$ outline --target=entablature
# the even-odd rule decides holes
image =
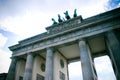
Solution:
[[[68,42],[81,38],[93,35],[100,33],[102,33],[108,30],[112,30],[111,29],[120,27],[119,24],[120,26],[120,12],[119,8],[102,14],[100,14],[83,20],[84,21],[79,21],[82,19],[80,19],[81,17],[79,16],[70,20],[66,21],[65,22],[54,25],[51,26],[46,28],[47,32],[43,33],[38,35],[21,41],[17,44],[13,46],[9,47],[12,52],[13,50],[13,55],[15,54],[22,53],[26,53],[32,51],[34,51],[46,48],[46,47],[59,45],[64,43]]]

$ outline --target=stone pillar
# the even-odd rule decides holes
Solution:
[[[92,65],[93,67],[95,80],[98,80],[97,72],[95,68],[95,64],[93,59],[92,61]]]
[[[98,77],[97,72],[95,66],[94,58],[96,58],[92,55],[91,54],[92,60],[92,65],[93,67],[95,80],[98,80]]]
[[[117,38],[113,31],[109,31],[106,35],[106,41],[109,51],[111,60],[113,63],[113,67],[117,80],[120,80],[120,57],[119,59],[120,53],[120,43]]]
[[[32,53],[28,53],[27,58],[25,69],[23,80],[32,80],[32,74],[33,62],[33,57]]]
[[[67,60],[67,75],[68,79],[66,80],[69,80],[69,67],[68,69],[69,62]]]
[[[11,64],[9,69],[8,74],[6,80],[15,80],[15,75],[16,63],[17,62],[16,58],[12,58]]]
[[[46,59],[46,69],[45,80],[53,80],[53,65],[54,67],[53,63],[53,60],[54,56],[53,58],[54,55],[53,48],[47,48]]]
[[[92,61],[91,56],[88,50],[88,47],[85,41],[84,40],[80,40],[79,43],[80,55],[81,63],[83,78],[83,80],[95,80],[93,66],[92,65]]]

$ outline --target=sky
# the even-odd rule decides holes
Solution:
[[[67,10],[72,18],[74,9],[77,9],[77,13],[78,15],[82,15],[83,19],[99,14],[110,10],[116,8],[120,6],[120,0],[0,0],[0,73],[8,72],[8,69],[11,61],[10,59],[12,52],[7,48],[10,46],[18,43],[18,41],[22,40],[29,37],[34,36],[38,34],[42,33],[46,31],[45,28],[51,25],[52,25],[51,17],[52,18],[53,18],[57,21],[58,18],[57,15],[60,14],[62,18],[65,17],[63,13]],[[96,73],[100,76],[98,76],[99,80],[115,80],[115,76],[113,75],[112,68],[108,70],[107,66],[108,67],[110,67],[111,66],[109,62],[110,62],[108,57],[106,56],[103,57],[95,59],[95,65],[97,69],[98,73]],[[80,62],[77,62],[69,64],[70,80],[82,80],[82,75]],[[106,74],[111,76],[107,77]],[[99,67],[101,66],[106,66],[104,67]],[[105,74],[100,74],[104,72]],[[80,69],[79,71],[78,73],[78,69]],[[106,71],[107,69],[107,72],[104,71]]]

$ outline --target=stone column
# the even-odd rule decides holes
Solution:
[[[98,77],[97,72],[95,66],[94,58],[96,58],[92,55],[91,54],[92,60],[92,65],[93,67],[95,80],[98,80]]]
[[[92,61],[92,65],[93,67],[95,80],[98,80],[97,72],[95,68],[95,64],[93,59]]]
[[[68,66],[69,62],[67,60],[67,75],[68,79],[66,80],[69,80],[69,70]]]
[[[16,58],[12,58],[12,59],[8,73],[6,80],[15,80],[15,75],[16,63],[17,62]]]
[[[53,58],[54,55],[53,48],[47,48],[46,59],[46,71],[45,80],[53,80],[53,65],[54,67],[53,63],[53,60],[54,56]]]
[[[84,40],[80,40],[79,43],[80,55],[81,63],[83,78],[83,80],[95,80],[93,66],[92,65],[92,61],[91,56],[88,50],[88,47],[85,41]]]
[[[106,35],[106,41],[109,51],[111,60],[113,63],[113,68],[115,72],[116,78],[119,80],[120,80],[120,56],[119,58],[120,54],[120,43],[117,38],[113,31],[109,31]]]
[[[28,53],[27,58],[25,69],[23,80],[32,80],[32,74],[33,62],[33,57],[32,53]]]

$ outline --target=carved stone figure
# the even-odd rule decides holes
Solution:
[[[59,22],[63,22],[63,20],[62,20],[60,15],[58,13],[58,20]]]
[[[81,23],[83,20],[83,19],[81,15],[80,16]]]
[[[75,9],[74,12],[73,17],[77,17],[77,11],[76,13],[77,9]]]
[[[65,14],[65,17],[67,20],[71,18],[70,17],[68,13],[68,11],[67,11],[63,14]]]
[[[57,23],[54,18],[50,19],[53,21],[53,24],[57,24]]]

